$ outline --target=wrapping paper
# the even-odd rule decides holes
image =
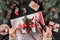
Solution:
[[[25,34],[21,34],[20,32],[17,33],[18,36],[18,40],[34,40],[31,36],[31,35],[27,34],[29,33]],[[37,33],[32,33],[32,34],[36,39],[37,40],[39,40],[40,39],[38,31]]]

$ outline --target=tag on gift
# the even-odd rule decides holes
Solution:
[[[31,1],[29,5],[29,7],[36,11],[38,10],[40,6],[36,3],[33,1]]]

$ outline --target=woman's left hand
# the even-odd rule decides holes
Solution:
[[[14,27],[13,27],[9,29],[9,36],[13,37],[11,38],[16,38],[17,34],[16,36],[17,30],[20,28]]]

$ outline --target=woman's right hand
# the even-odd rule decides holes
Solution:
[[[43,29],[43,38],[52,38],[52,30],[51,32],[52,29],[51,28],[46,26],[46,33]]]

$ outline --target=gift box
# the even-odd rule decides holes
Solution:
[[[39,36],[40,33],[38,33],[38,31],[42,31],[40,29],[41,28],[41,25],[40,25],[39,20],[41,22],[42,25],[45,25],[45,23],[44,23],[43,15],[41,13],[43,12],[40,11],[41,12],[34,13],[29,15],[26,15],[18,18],[15,18],[15,19],[11,19],[11,23],[14,28],[14,26],[19,27],[21,30],[19,30],[17,35],[18,35],[18,40],[34,40],[35,38],[36,40],[40,40],[41,38],[40,38],[41,36]],[[41,14],[41,16],[39,14]],[[37,29],[39,30],[37,31]],[[24,36],[24,35],[26,35]],[[32,35],[34,35],[32,36]],[[35,36],[33,37],[33,36]],[[30,39],[29,38],[30,37]],[[41,17],[42,17],[42,18]],[[42,22],[41,21],[42,21]],[[23,36],[22,36],[23,35]],[[28,38],[27,38],[28,37]]]
[[[59,27],[60,25],[56,23],[55,24],[53,27],[54,29],[53,30],[54,32],[58,32],[59,31]]]
[[[31,1],[29,5],[29,7],[36,11],[38,10],[40,6],[36,3],[33,1]]]
[[[51,21],[50,20],[49,25],[52,26],[54,32],[58,32],[59,28],[60,25],[57,23]]]

